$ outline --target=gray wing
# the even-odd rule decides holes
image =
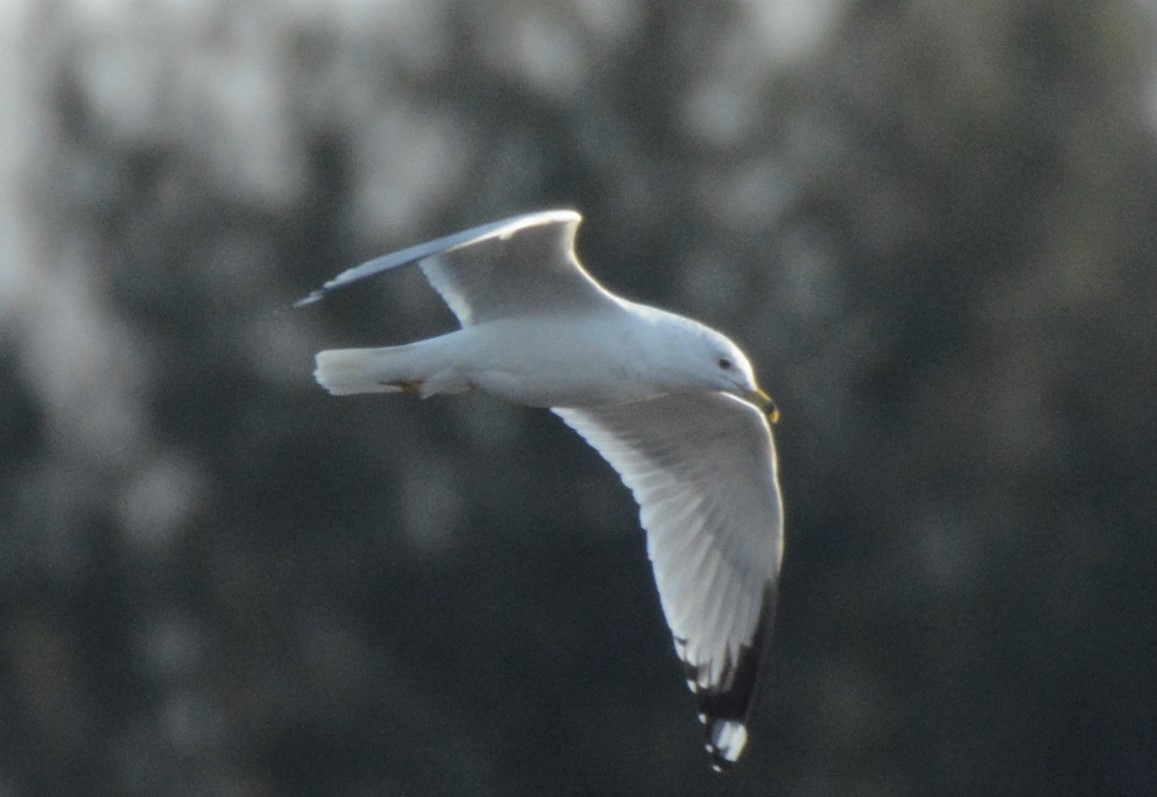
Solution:
[[[773,619],[778,576],[782,555],[782,516],[773,440],[766,419],[754,406],[724,393],[672,394],[645,402],[584,408],[553,408],[554,412],[588,441],[618,472],[638,502],[661,602],[703,720],[709,749],[717,768],[727,767],[737,759],[747,739],[746,724],[753,702],[760,661]]]
[[[488,224],[392,253],[345,271],[294,305],[299,306],[316,301],[329,293],[379,273],[416,262],[463,326],[499,319],[544,314],[559,314],[590,309],[593,304],[612,301],[611,296],[594,281],[578,262],[574,252],[574,239],[581,216],[570,210],[554,210],[527,214]]]

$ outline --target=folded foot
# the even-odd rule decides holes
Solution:
[[[423,382],[419,380],[409,380],[411,381],[387,382],[381,384],[396,388],[408,395],[418,397],[422,395]]]

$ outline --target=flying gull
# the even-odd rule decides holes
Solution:
[[[757,386],[748,358],[729,338],[693,320],[618,297],[599,285],[578,262],[573,244],[581,216],[570,210],[549,210],[498,221],[380,257],[342,273],[296,304],[301,306],[378,273],[416,263],[461,323],[461,329],[402,346],[321,351],[316,357],[316,380],[333,395],[400,391],[422,397],[479,390],[514,403],[549,408],[594,447],[619,474],[638,502],[661,604],[705,728],[707,749],[717,770],[731,767],[744,749],[762,659],[773,620],[783,548],[782,513],[771,427],[778,415],[770,397]]]

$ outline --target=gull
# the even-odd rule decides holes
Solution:
[[[459,330],[400,346],[330,350],[317,353],[315,379],[333,395],[402,392],[422,397],[477,390],[520,405],[549,408],[600,453],[637,499],[662,608],[699,711],[713,768],[730,769],[745,748],[760,669],[773,620],[783,548],[782,511],[771,425],[779,417],[771,398],[758,387],[748,357],[726,336],[694,320],[619,297],[602,287],[579,263],[573,245],[581,216],[572,210],[547,210],[494,222],[386,255],[343,272],[299,302],[297,307],[382,272],[415,263],[459,320]]]

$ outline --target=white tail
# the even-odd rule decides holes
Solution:
[[[322,351],[316,355],[315,380],[332,395],[345,395],[384,392],[401,392],[402,388],[394,383],[406,380],[404,375],[392,372],[388,366],[391,352],[389,348],[366,348],[362,349],[343,349]]]

